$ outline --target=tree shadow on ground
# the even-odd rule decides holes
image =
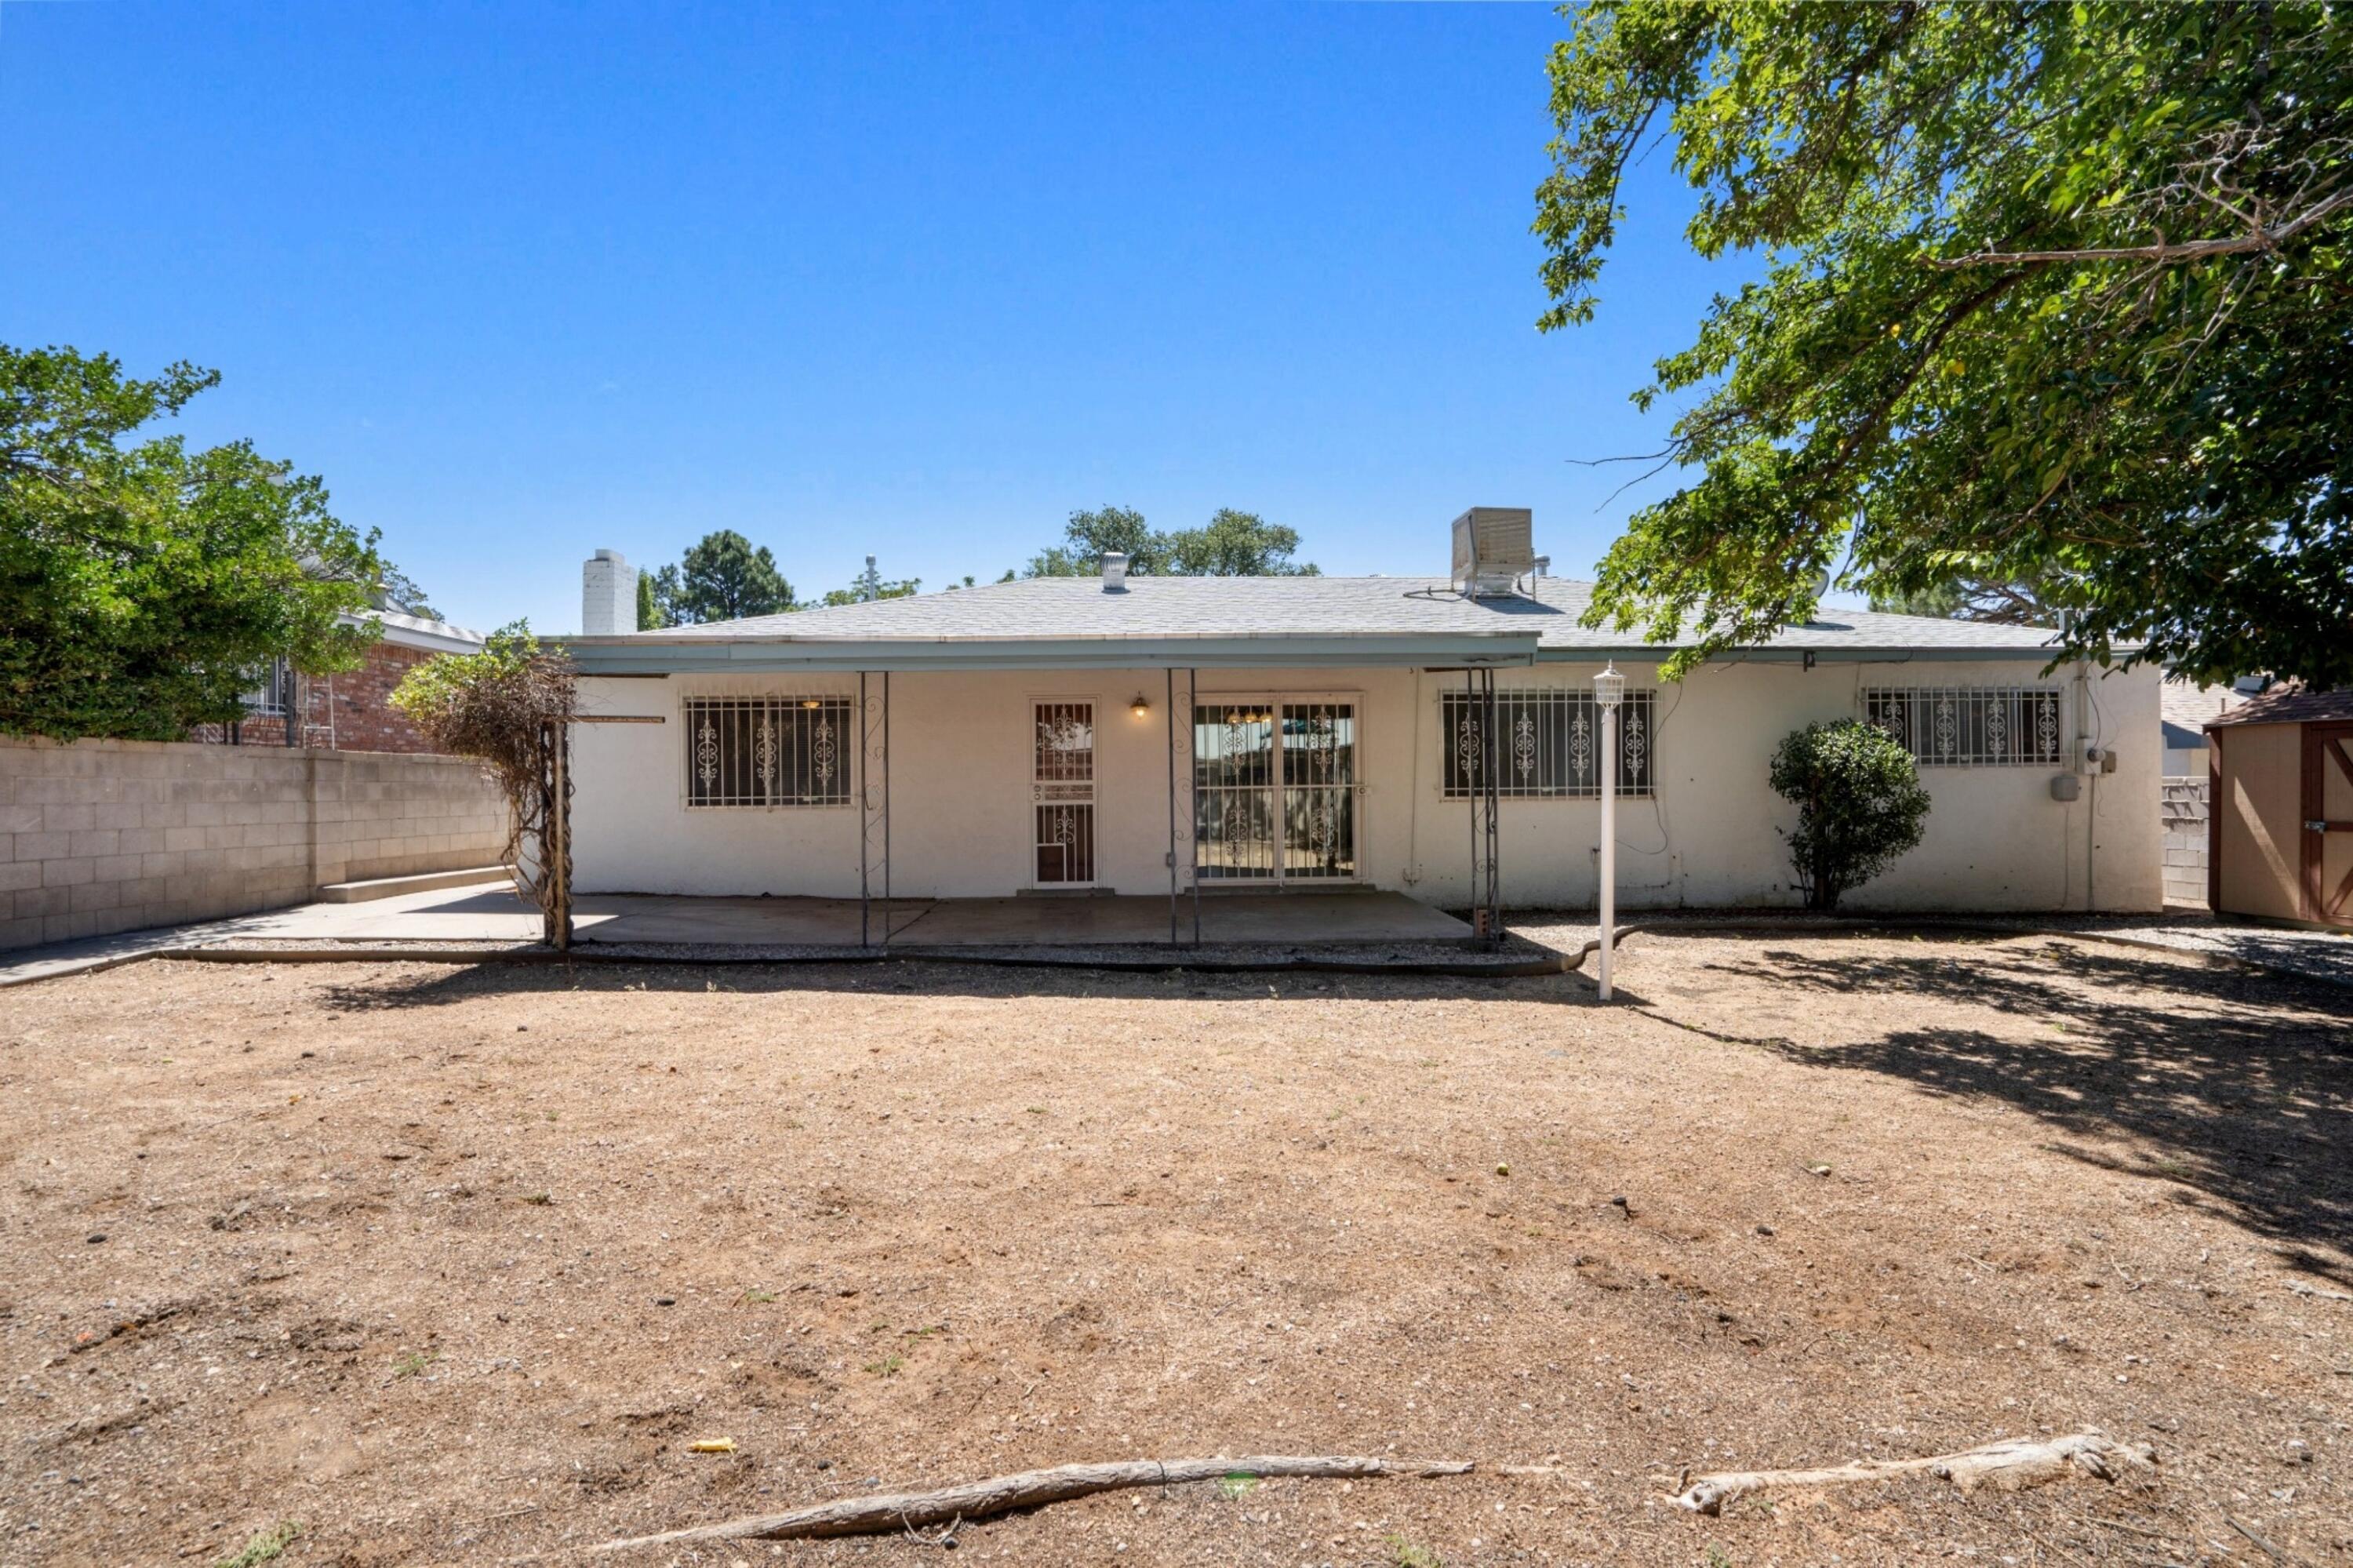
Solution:
[[[2291,1263],[2345,1279],[2348,1269],[2296,1249],[2306,1243],[2353,1252],[2353,1037],[2343,991],[2319,983],[2051,944],[2038,947],[1975,945],[1957,958],[1949,946],[1905,956],[1765,950],[1755,960],[1710,966],[1725,973],[1836,995],[1893,991],[2014,1022],[2009,1029],[1956,1022],[1811,1047],[1778,1038],[1746,1041],[1809,1065],[1873,1072],[1902,1078],[1932,1094],[2000,1101],[2028,1111],[2064,1133],[2131,1141],[2131,1155],[2053,1142],[2052,1150],[2102,1168],[2174,1181],[2222,1205],[2233,1220],[2279,1242]]]

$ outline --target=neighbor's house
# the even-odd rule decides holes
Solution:
[[[1885,726],[1912,749],[1934,801],[1924,843],[1851,900],[1856,906],[1930,910],[2153,910],[2160,907],[2158,671],[2053,670],[2042,630],[1840,610],[1710,662],[1678,684],[1657,677],[1663,649],[1580,625],[1589,587],[1539,575],[1525,512],[1482,508],[1459,520],[1451,577],[1129,577],[1113,556],[1098,578],[1044,578],[730,622],[572,639],[587,721],[573,732],[574,859],[580,891],[854,896],[884,878],[898,897],[1202,888],[1390,888],[1444,907],[1473,906],[1490,810],[1504,904],[1585,907],[1596,902],[1600,743],[1592,677],[1611,660],[1627,677],[1619,821],[1620,900],[1629,906],[1787,906],[1795,898],[1782,835],[1795,814],[1767,785],[1768,758],[1786,734],[1811,721],[1860,717]],[[634,626],[634,585],[608,554],[589,565],[590,628]]]
[[[443,653],[478,653],[485,644],[481,633],[429,618],[385,610],[369,612],[365,619],[381,624],[380,635],[356,669],[325,675],[303,675],[283,659],[274,660],[245,697],[245,715],[234,724],[201,726],[190,738],[212,743],[253,746],[303,747],[326,750],[429,753],[437,748],[388,703],[391,693],[412,668]],[[345,615],[346,624],[360,624],[361,617]]]

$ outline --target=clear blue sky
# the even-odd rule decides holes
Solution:
[[[239,436],[326,479],[341,516],[383,529],[386,549],[454,620],[576,628],[579,560],[600,545],[651,566],[722,525],[768,545],[804,595],[846,583],[871,551],[888,576],[991,578],[1057,536],[1069,510],[1116,501],[1175,527],[1231,504],[1297,527],[1327,572],[1442,573],[1447,520],[1469,503],[1531,505],[1557,573],[1586,576],[1630,509],[1665,482],[1601,503],[1630,473],[1567,461],[1656,448],[1665,422],[1627,405],[1654,356],[1685,344],[1711,291],[1734,281],[1689,257],[1678,228],[1689,204],[1661,159],[1634,183],[1635,215],[1594,327],[1541,337],[1532,190],[1546,170],[1546,52],[1564,24],[1545,5],[1403,5],[772,6],[0,2],[0,341],[110,351],[137,372],[185,357],[226,376],[181,422],[200,441]]]

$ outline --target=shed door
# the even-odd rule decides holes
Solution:
[[[2353,927],[2353,725],[2306,725],[2303,775],[2305,894],[2307,917],[2328,924]]]

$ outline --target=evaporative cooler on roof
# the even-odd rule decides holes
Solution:
[[[1502,597],[1521,593],[1525,582],[1537,570],[1533,544],[1532,510],[1525,508],[1473,507],[1453,521],[1451,584],[1456,592],[1476,597]]]

